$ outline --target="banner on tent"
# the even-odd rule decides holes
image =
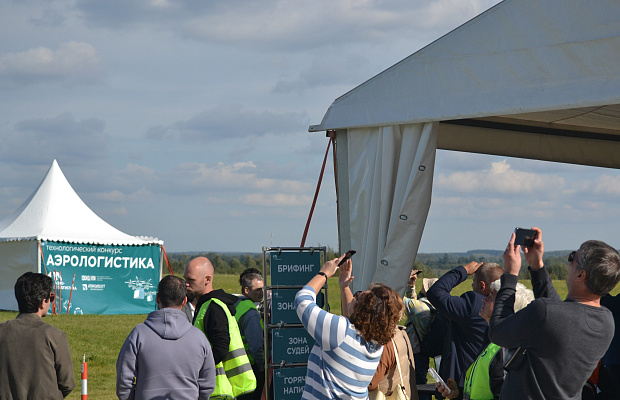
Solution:
[[[51,277],[60,290],[61,306],[59,313],[80,314],[134,314],[147,313],[156,309],[156,292],[161,273],[160,264],[160,249],[159,245],[130,246],[75,244],[58,242],[41,242],[44,264],[40,271]]]

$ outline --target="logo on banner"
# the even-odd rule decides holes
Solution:
[[[135,280],[131,279],[125,283],[127,284],[129,288],[133,290],[133,298],[141,300],[146,299],[147,302],[153,301],[154,296],[156,293],[150,279],[148,280],[140,280],[137,276]]]

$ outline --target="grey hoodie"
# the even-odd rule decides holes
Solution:
[[[119,399],[147,399],[170,400],[200,399],[208,400],[215,387],[215,366],[210,344],[203,333],[189,323],[183,311],[170,308],[150,312],[145,322],[136,326],[124,342],[117,360],[117,379],[116,392]]]

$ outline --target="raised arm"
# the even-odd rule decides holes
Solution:
[[[467,276],[474,273],[483,264],[473,261],[466,265],[457,267],[447,272],[430,287],[427,293],[427,298],[438,311],[450,319],[456,319],[467,318],[471,316],[471,304],[467,298],[451,295],[451,290],[458,285],[467,279]]]

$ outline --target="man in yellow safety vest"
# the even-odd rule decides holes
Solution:
[[[184,276],[187,286],[188,298],[195,303],[194,325],[204,332],[212,347],[214,360],[216,365],[216,387],[210,399],[231,399],[256,390],[256,379],[244,347],[237,323],[234,317],[236,311],[234,305],[238,299],[236,296],[226,293],[221,289],[213,290],[214,267],[206,257],[198,257],[191,260],[186,266]]]
[[[265,367],[263,324],[255,303],[260,303],[263,299],[263,292],[264,280],[258,269],[254,268],[248,268],[241,273],[240,277],[241,293],[235,305],[236,310],[235,319],[237,320],[245,349],[248,356],[257,380],[257,387],[254,393],[247,394],[239,397],[239,400],[260,400],[262,394],[265,378]]]

